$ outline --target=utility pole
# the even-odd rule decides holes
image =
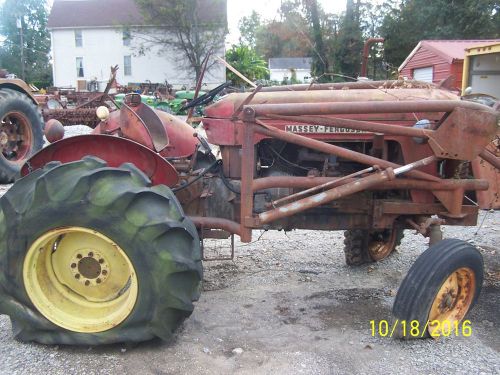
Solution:
[[[25,70],[24,51],[24,43],[23,32],[22,17],[18,17],[16,21],[16,25],[19,30],[20,30],[20,47],[21,67],[21,76],[22,80],[25,80]]]

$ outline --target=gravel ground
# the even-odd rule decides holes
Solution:
[[[480,227],[444,227],[445,237],[467,240],[476,245],[483,255],[486,268],[486,278],[481,296],[470,316],[473,333],[471,337],[404,341],[371,336],[369,320],[388,319],[398,286],[413,262],[426,247],[426,240],[408,230],[398,251],[380,263],[354,268],[347,267],[344,262],[342,248],[342,232],[295,231],[289,232],[254,232],[254,243],[242,244],[237,241],[235,261],[205,262],[204,292],[192,316],[183,325],[172,342],[166,343],[156,340],[135,346],[118,345],[91,347],[46,346],[14,341],[8,316],[0,316],[0,374],[7,374],[256,374],[350,374],[500,374],[500,316],[498,308],[500,300],[500,259],[498,247],[500,240],[500,212],[482,211],[479,217]],[[220,241],[206,243],[208,254],[227,253],[227,243]],[[66,135],[82,133],[84,128],[71,127]],[[0,195],[7,190],[7,186],[0,188]]]

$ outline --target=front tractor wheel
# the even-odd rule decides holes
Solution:
[[[400,331],[398,335],[404,338],[415,338],[449,336],[454,332],[464,332],[461,323],[476,302],[481,291],[484,271],[482,256],[475,247],[464,241],[453,239],[445,239],[431,246],[423,253],[419,257],[410,269],[397,292],[393,308],[393,316],[400,321],[417,328],[412,331],[410,328]]]
[[[182,210],[171,190],[162,185],[152,187],[148,178],[131,164],[125,164],[118,168],[110,168],[100,159],[88,157],[83,160],[66,164],[52,163],[18,181],[1,200],[0,225],[0,312],[10,315],[15,337],[24,341],[35,341],[48,344],[72,344],[93,345],[120,342],[138,342],[157,337],[168,340],[174,331],[193,310],[193,301],[198,298],[202,276],[200,247],[195,227],[184,215]]]

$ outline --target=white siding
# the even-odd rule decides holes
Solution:
[[[278,81],[279,82],[283,81],[284,77],[287,77],[289,81],[292,77],[292,73],[290,69],[270,69],[270,80]],[[304,69],[299,69],[295,70],[297,80],[301,82],[310,82],[311,74],[310,70]]]
[[[413,72],[413,76],[414,80],[433,83],[433,67],[431,66],[432,67],[415,68]]]
[[[74,29],[57,29],[51,30],[53,59],[54,85],[60,87],[76,87],[78,78],[76,77],[76,57],[83,57],[84,78],[79,78],[89,81],[96,78],[101,84],[102,90],[109,77],[111,66],[119,65],[117,80],[119,84],[125,85],[129,83],[136,83],[150,81],[154,83],[162,83],[166,80],[175,86],[190,86],[195,84],[195,76],[181,68],[185,63],[181,59],[169,58],[169,53],[158,55],[159,48],[153,48],[146,52],[146,56],[138,56],[133,48],[134,44],[133,36],[131,47],[123,45],[123,33],[121,28],[97,28],[82,30],[83,47],[75,47],[75,36]],[[204,81],[210,88],[225,82],[225,69],[217,63],[205,77]],[[127,55],[132,55],[131,76],[124,76],[123,58]],[[219,54],[223,56],[223,50]]]

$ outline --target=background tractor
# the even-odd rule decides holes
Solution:
[[[250,93],[231,94],[206,108],[202,126],[207,138],[170,114],[150,109],[137,94],[127,95],[119,111],[99,110],[100,122],[91,135],[78,136],[55,142],[27,160],[21,171],[22,176],[0,201],[0,312],[11,316],[14,334],[20,340],[81,345],[168,338],[191,312],[200,292],[203,239],[239,236],[243,242],[251,242],[253,229],[274,230],[310,229],[323,230],[345,230],[345,259],[350,266],[382,260],[394,251],[405,229],[414,229],[430,239],[430,248],[418,258],[404,280],[395,299],[393,313],[397,319],[420,322],[425,337],[439,335],[442,321],[461,322],[478,299],[483,279],[483,265],[480,253],[469,243],[442,237],[440,225],[476,225],[479,207],[488,208],[498,204],[498,158],[495,154],[499,112],[482,104],[466,101],[439,87],[417,82],[396,81],[366,82],[258,88]]]
[[[44,124],[37,102],[31,93],[31,89],[24,81],[17,79],[0,78],[0,146],[1,150],[0,159],[0,183],[8,183],[13,182],[19,172],[21,167],[26,160],[43,147],[43,130]]]

